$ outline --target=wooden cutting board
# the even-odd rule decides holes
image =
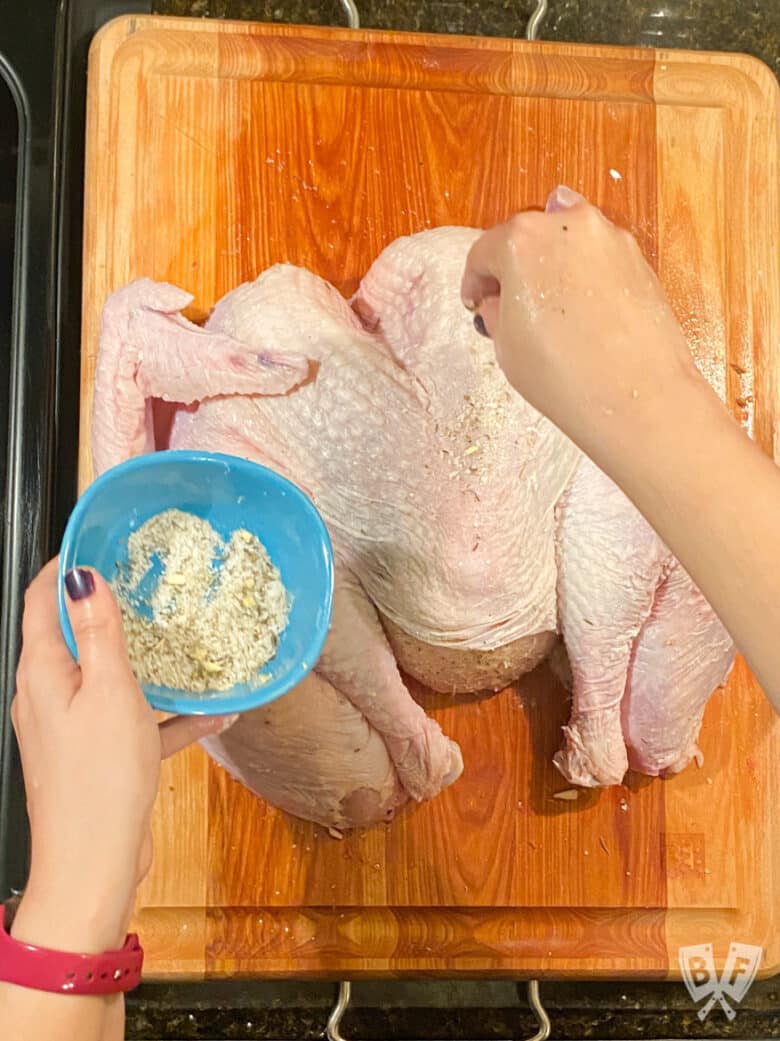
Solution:
[[[558,182],[578,188],[637,234],[674,301],[703,370],[767,451],[779,447],[778,88],[768,69],[747,57],[586,47],[126,16],[104,27],[93,44],[89,69],[82,398],[82,482],[90,480],[90,412],[100,308],[108,292],[141,275],[172,281],[196,294],[192,314],[204,317],[221,295],[278,260],[306,265],[349,294],[383,246],[398,236],[441,224],[488,225],[521,208],[540,205]],[[419,695],[464,751],[465,775],[450,791],[383,827],[339,840],[264,805],[194,748],[166,765],[154,823],[155,865],[139,896],[138,915],[150,977],[250,975],[295,977],[400,974],[664,976],[678,974],[678,946],[711,942],[721,963],[731,940],[763,946],[763,973],[780,969],[780,725],[742,662],[726,689],[711,699],[702,736],[705,764],[666,782],[633,776],[624,787],[582,793],[576,803],[556,801],[552,793],[567,787],[550,764],[566,714],[565,698],[544,668],[493,699],[461,703]]]

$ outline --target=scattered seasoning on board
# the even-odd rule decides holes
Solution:
[[[173,508],[149,519],[129,536],[127,564],[120,566],[112,584],[120,605],[131,665],[138,681],[197,693],[228,690],[238,683],[263,681],[258,673],[273,657],[288,619],[289,601],[280,576],[259,539],[247,530],[237,529],[226,542],[205,519]],[[138,586],[157,563],[162,569],[158,582],[146,600]]]

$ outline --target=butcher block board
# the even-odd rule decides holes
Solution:
[[[674,301],[701,367],[768,453],[779,443],[778,88],[768,69],[746,57],[125,16],[101,30],[90,58],[87,145],[81,453],[81,483],[90,481],[90,413],[101,304],[109,292],[140,275],[173,282],[194,293],[193,315],[202,318],[224,293],[278,260],[307,265],[349,295],[381,248],[398,236],[445,224],[489,225],[524,207],[540,205],[558,182],[576,187],[635,232]],[[732,940],[763,947],[762,973],[780,969],[780,726],[744,663],[738,662],[727,688],[711,699],[701,740],[705,761],[668,782],[632,776],[624,787],[582,792],[575,803],[552,798],[567,786],[550,763],[567,713],[565,696],[544,668],[493,699],[455,702],[416,691],[463,750],[466,770],[458,784],[427,805],[406,810],[392,825],[338,839],[263,804],[195,748],[165,764],[154,822],[155,864],[141,890],[137,914],[149,977],[347,977],[388,974],[611,976],[677,976],[679,946],[711,942],[720,964]],[[706,503],[702,503],[702,537],[707,538]]]

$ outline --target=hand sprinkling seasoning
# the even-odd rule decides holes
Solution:
[[[226,542],[206,520],[174,508],[151,518],[129,536],[127,565],[120,566],[112,584],[120,604],[131,665],[138,681],[199,693],[228,690],[238,683],[263,681],[258,672],[273,658],[288,617],[289,601],[280,577],[258,537],[240,528]],[[143,596],[150,569],[160,570],[159,579],[148,596]]]

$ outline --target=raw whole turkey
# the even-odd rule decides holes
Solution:
[[[389,819],[406,799],[427,800],[455,781],[462,770],[460,750],[410,696],[402,672],[443,693],[502,689],[545,659],[562,634],[570,663],[573,711],[554,762],[570,782],[588,786],[618,784],[629,767],[653,775],[674,774],[699,755],[696,742],[706,700],[728,673],[735,652],[729,637],[686,573],[623,494],[552,425],[513,391],[497,365],[491,343],[477,334],[458,294],[466,255],[479,231],[444,227],[395,241],[376,259],[351,303],[312,272],[282,264],[224,296],[202,328],[181,316],[192,297],[177,287],[141,279],[114,293],[104,305],[92,432],[96,472],[155,447],[154,400],[177,403],[168,443],[171,448],[202,448],[244,456],[285,474],[309,494],[327,522],[337,558],[333,623],[318,667],[294,692],[267,707],[247,713],[227,732],[206,742],[209,753],[257,794],[295,815],[338,829]]]

